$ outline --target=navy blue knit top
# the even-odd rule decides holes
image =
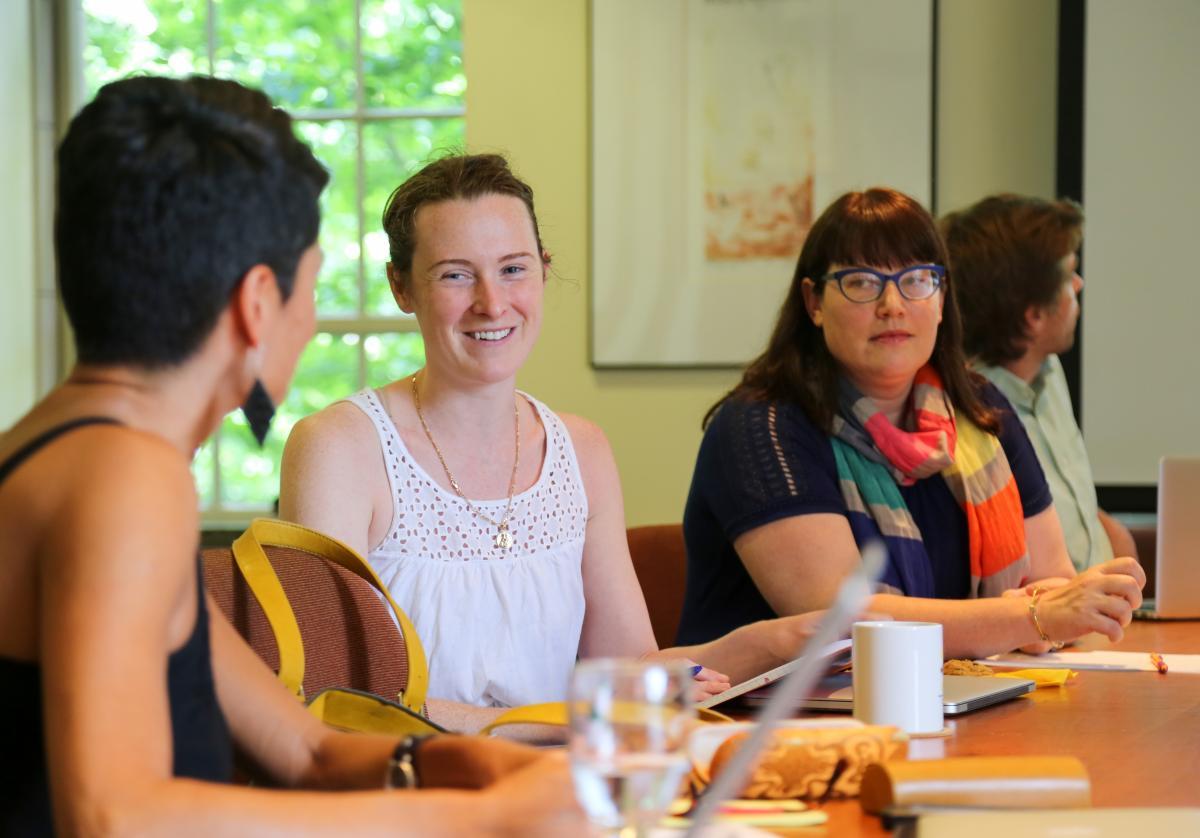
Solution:
[[[684,514],[684,532],[688,557],[687,584],[677,643],[687,645],[709,641],[751,622],[778,616],[762,596],[733,547],[734,540],[750,530],[787,517],[817,513],[846,514],[847,509],[838,486],[837,468],[829,435],[815,426],[797,404],[734,399],[727,400],[713,417],[703,437]],[[937,475],[898,488],[921,534],[930,559],[937,598],[964,598],[970,589],[967,519],[942,476]],[[979,385],[983,404],[1000,411],[1001,425],[998,437],[1008,459],[1028,519],[1053,503],[1044,475],[1025,430],[1006,399],[992,384]]]

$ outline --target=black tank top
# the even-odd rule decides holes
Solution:
[[[39,663],[0,658],[0,741],[6,743],[0,751],[0,836],[53,835],[53,827],[43,731],[42,693]],[[216,697],[211,664],[208,623],[201,564],[197,558],[197,616],[190,638],[168,658],[167,681],[173,744],[173,775],[180,777],[226,782],[231,778],[233,766],[231,739]],[[25,445],[0,466],[0,485],[25,460],[61,435],[89,424],[119,424],[106,417],[83,417],[52,428]]]

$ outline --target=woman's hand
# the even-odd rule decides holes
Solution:
[[[1140,606],[1142,601],[1141,590],[1146,581],[1144,571],[1135,559],[1127,557],[1112,560],[1089,569],[1064,585],[1043,591],[1038,604],[1038,617],[1045,632],[1052,641],[1070,641],[1090,632],[1098,632],[1117,643],[1123,636],[1123,628],[1129,624],[1133,610]]]
[[[492,810],[489,820],[496,828],[497,834],[508,836],[543,836],[550,838],[566,835],[589,835],[589,825],[577,802],[565,752],[540,754],[537,759],[490,786],[483,794],[487,804]]]
[[[731,687],[730,679],[725,675],[702,666],[693,676],[691,699],[698,702],[706,699],[711,696],[720,694]],[[693,667],[699,665],[685,660],[684,662]]]
[[[1033,596],[1040,587],[1044,591],[1066,586],[1071,580],[1060,577],[1051,577],[1035,583],[1031,583],[1021,587],[1005,590],[1000,596],[1006,598],[1018,598],[1025,599]],[[1039,641],[1019,647],[1018,651],[1031,655],[1041,655],[1053,650],[1055,645],[1050,641]]]

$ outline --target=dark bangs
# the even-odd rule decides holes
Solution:
[[[831,265],[836,264],[897,268],[918,263],[947,264],[946,251],[933,219],[925,208],[908,195],[889,189],[874,188],[861,192],[846,193],[830,205],[814,224],[803,246],[798,266],[798,274],[815,280],[826,274]]]

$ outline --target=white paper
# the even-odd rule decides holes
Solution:
[[[1156,668],[1150,659],[1150,652],[1134,652],[1099,650],[1083,651],[1066,650],[1040,655],[1029,655],[1017,652],[994,656],[978,661],[995,668],[1066,668],[1080,670],[1135,671],[1155,672]],[[1191,674],[1200,674],[1200,655],[1163,653],[1162,657],[1168,668],[1168,673]]]

